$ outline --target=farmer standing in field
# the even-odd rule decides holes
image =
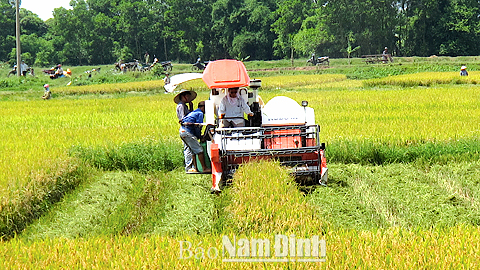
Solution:
[[[190,91],[183,89],[174,97],[174,102],[177,104],[176,111],[179,122],[181,124],[184,117],[188,115],[193,109],[193,105],[192,101],[196,98],[197,95],[195,91]],[[196,172],[193,156],[190,148],[184,141],[184,149],[183,154],[184,152],[185,170],[187,172]]]
[[[466,69],[468,68],[465,66],[463,66],[461,67],[460,76],[468,76],[468,73]]]
[[[181,120],[181,126],[179,132],[181,138],[191,151],[193,154],[198,156],[200,162],[204,173],[209,173],[212,171],[206,165],[204,152],[202,147],[199,142],[201,136],[201,132],[202,126],[205,110],[205,101],[198,102],[198,109],[191,112]],[[198,169],[194,168],[187,171],[187,173],[197,173]]]

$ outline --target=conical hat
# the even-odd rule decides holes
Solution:
[[[190,94],[190,99],[186,102],[190,102],[192,101],[196,98],[197,94],[195,91],[192,91],[183,89],[174,97],[174,101],[177,105],[180,101],[180,96],[182,93],[189,92]]]

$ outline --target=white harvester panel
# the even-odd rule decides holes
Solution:
[[[277,96],[270,100],[265,106],[262,110],[262,126],[272,126],[295,125],[303,125],[307,122],[314,122],[314,114],[312,120],[313,109],[307,110],[292,99],[284,96]]]
[[[245,134],[242,132],[233,132],[231,131],[241,130],[239,129],[226,128],[228,129],[217,129],[218,132],[214,135],[214,141],[218,142],[220,150],[234,151],[239,150],[256,150],[261,149],[261,139],[258,137],[262,135],[262,133],[254,128],[249,129]],[[230,131],[228,132],[221,132],[223,131]]]

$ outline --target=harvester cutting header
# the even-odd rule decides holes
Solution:
[[[308,107],[308,102],[302,101],[301,106],[291,98],[280,96],[271,99],[265,106],[257,93],[261,85],[261,80],[251,80],[243,63],[236,60],[217,60],[209,63],[203,73],[202,79],[211,90],[210,99],[205,102],[205,122],[207,126],[204,135],[207,140],[207,151],[211,160],[212,174],[212,191],[219,192],[221,184],[226,182],[233,174],[239,165],[252,159],[278,159],[282,165],[291,167],[292,173],[303,182],[314,181],[322,185],[326,185],[328,177],[325,154],[325,144],[319,141],[320,128],[315,122],[314,108]],[[238,93],[238,100],[244,100],[249,108],[241,108],[241,104],[235,104],[230,96]],[[228,110],[240,111],[242,116],[233,116]],[[248,115],[248,119],[244,119],[243,112]],[[230,123],[233,127],[229,127],[224,123]]]

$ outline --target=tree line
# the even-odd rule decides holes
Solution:
[[[119,60],[130,61],[134,59],[144,60],[145,52],[162,60],[171,60],[183,62],[192,62],[200,56],[204,60],[227,58],[265,60],[304,57],[314,53],[318,56],[346,57],[352,45],[357,48],[351,56],[380,53],[387,46],[397,56],[464,55],[480,55],[480,47],[475,45],[480,42],[480,2],[476,0],[309,0],[71,0],[71,9],[56,8],[52,19],[44,21],[31,11],[20,9],[22,57],[27,63],[42,66],[57,63],[76,65],[110,64]],[[0,0],[0,61],[15,61],[15,10],[8,0]]]

